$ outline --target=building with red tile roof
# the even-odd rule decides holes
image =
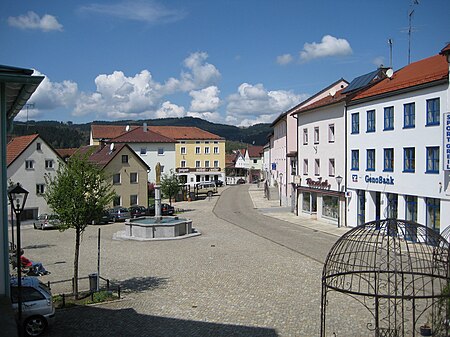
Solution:
[[[43,196],[46,188],[46,175],[51,177],[55,175],[59,165],[64,165],[64,160],[44,139],[37,134],[14,137],[7,145],[6,153],[7,161],[7,176],[9,183],[20,183],[29,193],[25,207],[25,219],[36,219],[39,214],[51,212]]]

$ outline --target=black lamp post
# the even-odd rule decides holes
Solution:
[[[8,190],[8,197],[11,204],[14,212],[16,216],[16,220],[17,232],[16,230],[17,240],[16,254],[17,260],[17,275],[18,281],[17,285],[18,291],[18,324],[19,336],[22,336],[22,292],[21,285],[22,287],[21,276],[21,253],[21,243],[20,224],[20,220],[21,214],[24,208],[29,192],[22,187],[18,182],[16,185],[11,186]]]
[[[337,217],[338,223],[338,227],[340,227],[340,186],[342,182],[343,178],[339,175],[335,178],[338,185],[338,219]]]

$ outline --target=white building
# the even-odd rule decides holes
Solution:
[[[397,71],[392,75],[354,97],[347,107],[347,156],[349,163],[347,174],[347,189],[350,195],[348,202],[348,226],[354,226],[381,218],[397,218],[415,221],[439,231],[450,225],[450,204],[449,167],[444,167],[444,131],[447,126],[444,119],[450,109],[449,98],[449,67],[447,57],[450,49],[448,45],[441,53],[411,64]]]
[[[44,140],[37,134],[24,136],[13,138],[7,145],[7,175],[8,183],[13,184],[20,183],[29,193],[24,211],[24,219],[36,219],[40,214],[52,212],[51,211],[44,197],[46,182],[45,176],[53,177],[55,175],[59,165],[64,165],[64,161],[54,149]]]

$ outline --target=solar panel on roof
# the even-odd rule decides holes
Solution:
[[[371,83],[373,79],[374,79],[378,76],[379,70],[375,70],[375,71],[369,73],[355,78],[352,81],[342,92],[342,93],[346,93],[351,92],[364,87]]]

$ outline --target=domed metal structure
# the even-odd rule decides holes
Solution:
[[[321,335],[325,337],[327,329],[339,337],[339,327],[327,322],[328,294],[333,291],[343,293],[353,297],[369,311],[371,321],[366,324],[367,332],[377,337],[388,336],[421,336],[421,326],[426,322],[432,326],[432,336],[448,336],[448,325],[449,283],[449,244],[443,237],[431,229],[417,223],[395,219],[386,219],[370,222],[354,228],[341,237],[329,251],[323,270],[322,280]]]

